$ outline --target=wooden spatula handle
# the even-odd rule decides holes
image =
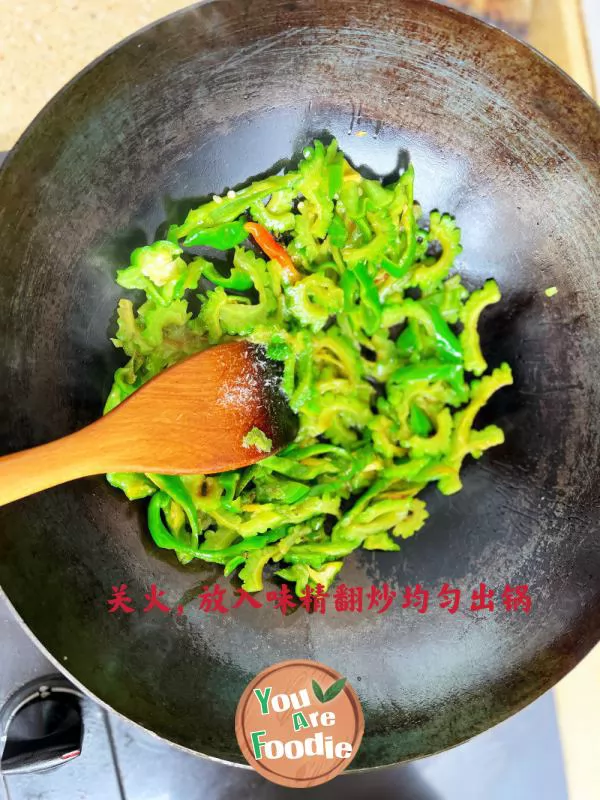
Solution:
[[[35,493],[81,477],[99,473],[97,453],[94,454],[89,435],[89,427],[78,432],[53,442],[9,455],[0,458],[0,506],[28,496]]]

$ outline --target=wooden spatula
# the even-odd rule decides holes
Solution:
[[[294,439],[298,425],[280,388],[280,365],[266,358],[262,348],[244,341],[236,341],[208,349],[167,370],[147,383],[107,415],[82,430],[53,442],[0,458],[0,506],[76,478],[110,472],[139,472],[165,474],[208,474],[235,469],[252,464],[276,452]],[[253,446],[244,446],[244,438],[255,426],[272,441],[272,451],[265,452]]]

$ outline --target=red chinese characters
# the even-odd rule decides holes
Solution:
[[[348,611],[355,612],[361,612],[363,609],[363,587],[349,587],[343,583],[335,588],[333,597],[335,610],[339,612],[344,612]]]
[[[375,608],[377,608],[377,614],[385,613],[389,608],[396,597],[397,593],[389,588],[388,584],[384,583],[381,590],[374,586],[371,587],[368,594],[368,610]]]
[[[267,591],[266,596],[267,602],[273,603],[275,609],[280,610],[282,615],[285,615],[292,610],[296,608],[298,604],[295,600],[295,595],[290,590],[287,584],[283,584],[281,589]]]
[[[507,584],[504,589],[502,595],[502,603],[507,611],[512,612],[521,610],[526,614],[530,613],[532,605],[532,601],[529,593],[529,589],[528,585],[519,585],[512,587]]]
[[[427,613],[429,602],[429,592],[420,585],[422,584],[417,584],[414,588],[410,586],[406,586],[404,590],[404,595],[402,605],[402,609],[410,608],[411,606],[417,609],[418,613],[423,614]]]
[[[147,606],[142,610],[146,613],[156,608],[163,613],[168,613],[170,608],[160,601],[160,597],[164,596],[165,592],[161,590],[157,590],[156,584],[152,584],[150,594],[145,594],[145,597],[148,602]]]
[[[246,604],[255,609],[261,608],[263,604],[253,595],[241,587],[238,591],[238,598],[232,607],[232,610],[238,608],[243,605]]]
[[[440,609],[447,609],[449,614],[455,614],[459,609],[461,593],[459,589],[450,587],[448,583],[444,583],[438,595],[441,601],[439,605]]]
[[[113,597],[106,602],[109,606],[109,613],[115,613],[119,611],[126,613],[131,613],[136,610],[130,605],[132,603],[132,599],[127,596],[127,584],[122,584],[119,586],[113,586],[112,589]]]
[[[212,587],[205,586],[202,592],[198,596],[200,600],[200,610],[209,613],[217,612],[221,614],[228,613],[229,609],[223,605],[223,601],[226,592],[217,583]]]
[[[314,586],[307,583],[299,598],[287,584],[269,590],[263,595],[249,592],[242,588],[229,591],[234,601],[231,606],[226,605],[228,590],[217,584],[203,587],[197,608],[203,613],[223,615],[244,607],[259,612],[278,611],[284,616],[300,611],[322,614],[366,613],[383,614],[392,608],[398,593],[387,583],[365,587],[340,583],[329,592],[320,584]],[[528,584],[513,585],[506,583],[502,589],[498,589],[499,598],[496,602],[496,590],[483,582],[473,589],[467,588],[471,600],[461,607],[462,589],[444,582],[440,590],[432,596],[437,598],[437,608],[430,606],[431,591],[420,583],[403,587],[399,607],[401,611],[421,614],[446,612],[451,616],[467,612],[479,614],[497,612],[531,614],[532,602]],[[112,595],[107,601],[109,613],[131,614],[136,610],[128,593],[128,584],[112,585]],[[166,593],[153,584],[144,596],[147,602],[143,609],[143,613],[156,613],[167,615],[172,610],[162,600]],[[184,612],[184,604],[178,603],[171,612],[180,617]],[[331,604],[326,602],[331,596]]]
[[[493,598],[495,593],[493,589],[488,589],[485,583],[482,582],[477,589],[472,592],[470,610],[474,612],[478,612],[487,610],[494,611],[495,606]]]
[[[321,584],[318,584],[314,589],[309,585],[307,583],[303,591],[301,599],[301,604],[307,611],[318,612],[324,615],[326,608],[326,599],[329,595]]]

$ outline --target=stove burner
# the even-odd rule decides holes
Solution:
[[[84,730],[80,705],[83,695],[64,678],[56,675],[30,681],[13,694],[0,710],[0,772],[6,775],[53,769],[80,755]]]

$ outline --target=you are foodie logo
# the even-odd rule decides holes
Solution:
[[[255,770],[274,783],[297,788],[314,786],[332,780],[348,766],[358,751],[364,731],[364,718],[358,697],[346,678],[327,666],[310,660],[293,660],[279,663],[260,673],[248,686],[241,697],[236,714],[236,735],[244,757]]]

